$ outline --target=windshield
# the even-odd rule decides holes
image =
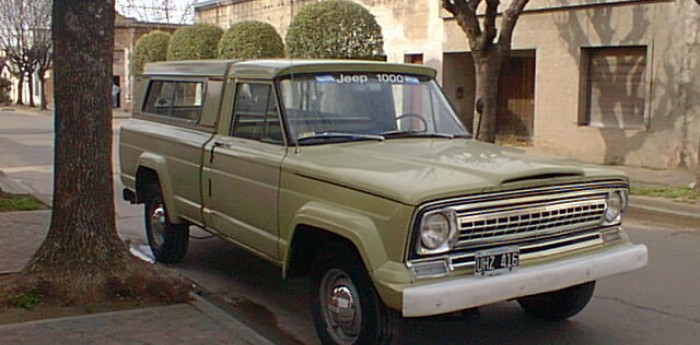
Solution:
[[[402,137],[425,136],[451,138],[468,136],[466,129],[461,124],[435,81],[428,77],[401,74],[373,73],[332,73],[309,75],[297,75],[280,80],[281,99],[291,138],[298,144],[313,144],[354,140],[380,140]]]

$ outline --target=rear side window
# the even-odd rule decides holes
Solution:
[[[201,117],[205,90],[204,83],[200,82],[160,81],[155,80],[150,82],[146,99],[142,110],[147,113],[183,120],[194,123],[198,123]]]

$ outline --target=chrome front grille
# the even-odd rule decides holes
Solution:
[[[567,199],[515,206],[506,206],[484,209],[461,211],[457,211],[459,229],[460,233],[457,247],[467,247],[485,243],[502,242],[511,242],[516,240],[535,238],[547,235],[564,233],[598,224],[602,221],[606,208],[605,194],[581,199]]]
[[[518,246],[520,253],[520,259],[524,261],[579,251],[604,245],[607,237],[611,239],[619,238],[617,225],[602,227],[609,193],[614,190],[629,187],[625,181],[603,181],[598,182],[564,185],[493,193],[442,201],[427,205],[418,213],[439,209],[450,209],[455,211],[459,235],[450,252],[436,255],[420,255],[415,251],[409,251],[408,264],[414,271],[429,272],[433,275],[437,272],[446,273],[459,268],[474,268],[474,256],[477,251],[507,246]],[[416,244],[415,239],[410,243]]]

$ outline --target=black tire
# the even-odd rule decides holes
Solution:
[[[171,223],[170,218],[163,200],[161,189],[159,183],[154,183],[146,190],[145,197],[145,214],[144,212],[146,232],[149,244],[157,262],[166,263],[174,263],[182,261],[187,251],[189,239],[189,227],[188,223],[178,224]]]
[[[555,291],[521,298],[517,300],[521,307],[530,315],[536,318],[547,321],[561,321],[572,317],[582,311],[592,298],[595,287],[595,281],[594,281]]]
[[[312,289],[312,309],[316,332],[323,345],[381,345],[398,344],[400,331],[401,319],[398,312],[387,308],[380,299],[358,254],[346,245],[336,243],[322,249],[320,254],[315,258],[311,273]],[[341,315],[341,311],[337,306],[345,303],[353,308],[345,308],[345,313]],[[336,312],[331,311],[331,301],[335,301]]]

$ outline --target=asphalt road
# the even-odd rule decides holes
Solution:
[[[700,298],[698,294],[700,282],[700,233],[697,226],[674,222],[673,218],[631,213],[625,223],[634,242],[647,244],[650,251],[650,265],[639,271],[603,280],[598,283],[594,299],[582,313],[567,322],[553,324],[528,318],[513,301],[480,308],[480,316],[447,315],[443,317],[407,320],[404,325],[406,337],[404,344],[697,344],[700,333]],[[280,344],[317,344],[308,307],[307,284],[304,279],[282,280],[278,269],[217,238],[208,237],[206,233],[193,229],[193,238],[185,261],[175,267],[196,282],[207,298],[232,313],[267,337]],[[52,190],[52,169],[53,121],[51,116],[30,116],[0,110],[0,170],[34,188],[49,198]],[[136,246],[144,246],[141,206],[130,206],[118,198],[121,189],[116,178],[115,199],[120,235]]]

